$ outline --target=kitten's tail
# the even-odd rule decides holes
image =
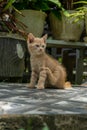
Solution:
[[[72,88],[72,84],[68,81],[66,83],[65,81],[64,87],[65,89],[69,89]]]

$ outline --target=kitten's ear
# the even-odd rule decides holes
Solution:
[[[46,42],[48,35],[46,34],[42,37],[44,41],[46,44]]]
[[[28,34],[27,43],[32,43],[33,42],[35,37],[33,37],[35,36],[31,33]]]

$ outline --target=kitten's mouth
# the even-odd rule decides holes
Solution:
[[[43,54],[43,51],[39,50],[41,51],[38,51],[37,55],[38,53],[38,55]]]

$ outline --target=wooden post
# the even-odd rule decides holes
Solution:
[[[81,84],[82,82],[83,76],[82,78],[83,74],[83,57],[84,49],[80,48],[81,49],[76,49],[76,77],[75,81],[77,84]]]

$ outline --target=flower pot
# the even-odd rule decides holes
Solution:
[[[23,15],[23,16],[17,13],[15,15],[16,18],[27,26],[28,27],[24,30],[29,33],[33,33],[34,35],[39,37],[40,36],[41,36],[43,32],[44,26],[46,15],[45,13],[41,11],[31,10],[21,10],[21,11]]]
[[[61,16],[62,17],[60,21],[52,12],[49,16],[51,29],[52,31],[53,37],[56,39],[70,41],[79,41],[81,35],[84,29],[84,20],[81,20],[77,22],[74,22],[74,19],[71,19],[67,17],[62,14],[61,15]],[[75,11],[69,11],[71,13]]]

